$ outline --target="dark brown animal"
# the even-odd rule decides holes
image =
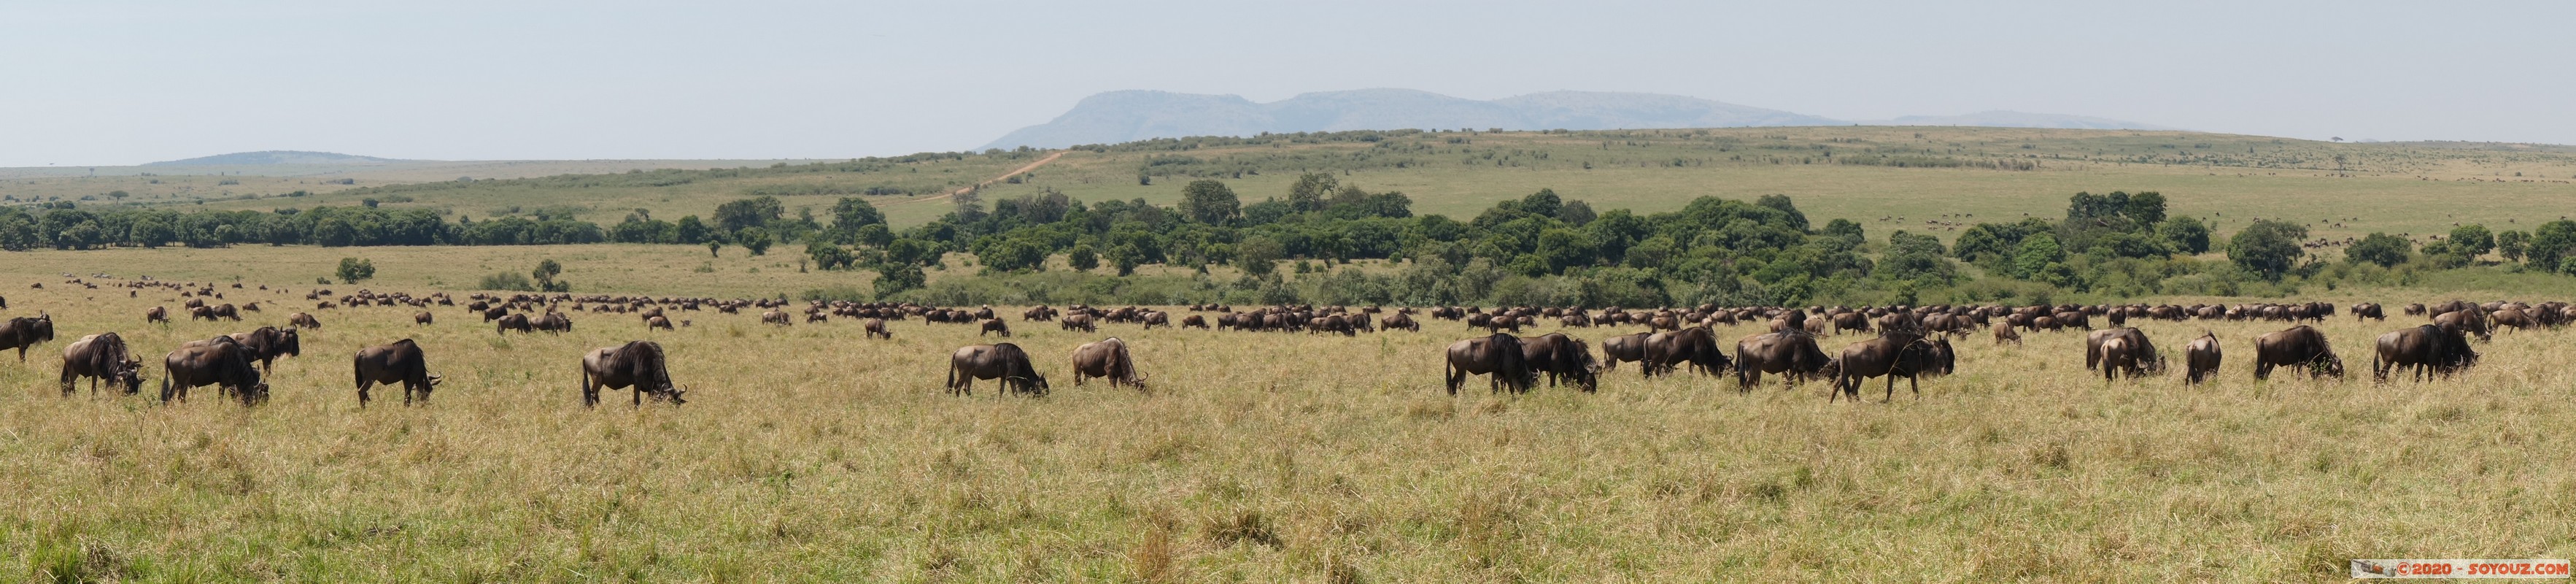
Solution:
[[[2479,356],[2470,345],[2465,334],[2455,326],[2427,324],[2383,334],[2376,339],[2373,367],[2375,382],[2386,382],[2391,369],[2408,370],[2411,380],[2418,381],[2449,376],[2476,363]]]
[[[1400,312],[1386,316],[1380,319],[1380,328],[1386,330],[1394,330],[1401,329],[1415,332],[1419,332],[1419,324],[1407,314]]]
[[[1209,329],[1210,327],[1204,316],[1194,314],[1185,316],[1180,325],[1183,328],[1190,328]]]
[[[416,325],[429,325],[433,324],[434,318],[433,313],[426,311],[416,312],[414,317]]]
[[[886,322],[881,318],[871,318],[864,322],[863,338],[872,338],[881,337],[887,340],[891,340],[891,335],[887,328]]]
[[[1586,342],[1561,333],[1550,333],[1545,335],[1520,339],[1524,360],[1534,371],[1546,373],[1551,387],[1563,381],[1572,383],[1586,393],[1597,392],[1599,365]]]
[[[251,332],[230,334],[229,338],[249,349],[248,358],[257,361],[262,372],[266,373],[270,371],[273,361],[280,356],[300,356],[300,335],[296,329],[279,329],[272,327],[262,327]]]
[[[309,314],[301,312],[297,312],[290,315],[288,322],[291,327],[307,328],[318,329],[322,327],[316,318]]]
[[[1648,339],[1655,333],[1642,332],[1625,335],[1614,336],[1603,340],[1602,345],[1604,371],[1613,370],[1619,362],[1642,362],[1644,358]],[[1651,377],[1654,373],[1649,371],[1645,374]]]
[[[2008,341],[2013,344],[2019,345],[2023,342],[2017,330],[2009,322],[1999,321],[1992,324],[1993,334],[1996,344],[2000,345]]]
[[[998,332],[1003,338],[1010,338],[1012,334],[1006,322],[1000,319],[994,319],[988,318],[983,321],[980,328],[978,336],[981,337],[988,333],[993,333]]]
[[[525,333],[532,333],[534,328],[529,318],[523,314],[509,314],[497,319],[496,333],[503,334],[514,330]]]
[[[1650,335],[1646,340],[1641,366],[1646,369],[1648,377],[1670,374],[1678,364],[1689,363],[1694,371],[1709,375],[1721,375],[1732,365],[1718,345],[1713,332],[1706,328],[1694,326]]]
[[[412,339],[404,339],[394,343],[366,348],[356,353],[353,364],[357,392],[362,409],[370,402],[370,388],[377,384],[400,384],[404,392],[404,405],[413,405],[416,395],[419,402],[426,404],[435,385],[441,382],[441,377],[427,373],[424,353]]]
[[[2185,350],[2187,369],[2186,383],[2199,384],[2215,374],[2222,361],[2221,344],[2212,332],[2205,331],[2203,336],[2195,339],[2186,345]]]
[[[1794,328],[1784,331],[1749,336],[1739,340],[1734,361],[1740,391],[1749,392],[1752,387],[1759,384],[1763,373],[1783,374],[1793,383],[1820,372],[1831,358],[1824,354],[1816,343],[1814,335]]]
[[[566,314],[551,312],[529,322],[530,327],[537,331],[558,332],[570,332],[572,328],[572,322]]]
[[[602,386],[611,390],[634,387],[633,405],[639,407],[648,393],[658,401],[667,401],[676,406],[686,403],[684,396],[687,389],[675,385],[671,382],[663,349],[657,342],[637,340],[621,346],[599,348],[585,355],[582,362],[582,388],[585,407],[596,407]]]
[[[1094,318],[1088,314],[1069,314],[1062,317],[1058,320],[1061,329],[1069,331],[1078,330],[1085,332],[1097,332]]]
[[[1535,374],[1517,337],[1504,333],[1495,333],[1488,336],[1457,341],[1446,348],[1445,378],[1448,394],[1454,396],[1469,375],[1488,375],[1490,390],[1498,392],[1508,388],[1515,393],[1526,393],[1534,382]]]
[[[1834,362],[1840,366],[1834,378],[1837,394],[1829,394],[1829,403],[1837,395],[1858,401],[1858,388],[1867,378],[1883,376],[1887,378],[1885,401],[1892,401],[1894,381],[1899,377],[1905,377],[1916,398],[1920,400],[1919,377],[1926,374],[1946,373],[1949,369],[1943,364],[1946,342],[1928,339],[1919,332],[1904,328],[1884,329],[1877,338],[1848,345]]]
[[[166,355],[164,360],[166,374],[161,384],[161,399],[165,404],[175,398],[185,402],[189,388],[215,384],[226,394],[238,396],[245,406],[258,404],[267,398],[270,389],[253,363],[247,348],[227,337],[217,337],[211,340],[187,343]]]
[[[960,348],[952,353],[951,364],[948,374],[947,388],[950,395],[971,395],[971,385],[974,380],[998,380],[1004,387],[1005,393],[1017,393],[1032,396],[1042,396],[1051,389],[1045,377],[1036,370],[1029,355],[1017,345],[1005,342],[991,345],[974,345]]]
[[[1112,387],[1131,385],[1140,391],[1147,389],[1144,378],[1136,372],[1134,362],[1124,341],[1116,337],[1111,337],[1101,341],[1082,344],[1072,352],[1073,378],[1077,386],[1082,385],[1088,378],[1095,377],[1107,378]]]
[[[2322,332],[2306,325],[2299,326],[2259,336],[2256,340],[2256,364],[2255,375],[2258,380],[2267,379],[2273,368],[2285,366],[2304,369],[2313,377],[2332,375],[2339,378],[2343,375],[2343,365]]]
[[[771,310],[763,313],[760,320],[765,324],[771,324],[781,326],[791,326],[792,324],[789,314],[785,312],[776,310]]]
[[[166,307],[156,306],[147,310],[145,314],[146,323],[160,323],[165,325],[170,323],[167,313]]]
[[[2141,330],[2129,327],[2096,330],[2087,334],[2086,361],[2088,370],[2099,369],[2101,361],[2107,357],[2102,347],[2108,341],[2115,338],[2127,339],[2123,350],[2131,353],[2131,366],[2149,372],[2161,372],[2163,368],[2161,356],[2152,343]]]
[[[2452,326],[2466,333],[2475,334],[2480,341],[2488,341],[2492,339],[2489,315],[2476,306],[2470,306],[2457,310],[2440,313],[2432,318],[2433,324]]]
[[[48,315],[40,314],[40,317],[15,317],[0,326],[0,350],[17,349],[22,363],[27,349],[39,343],[54,340],[54,331],[53,322]]]
[[[121,388],[126,395],[138,394],[141,382],[140,373],[141,361],[130,358],[128,346],[116,333],[108,332],[86,336],[66,346],[60,378],[62,395],[69,396],[75,392],[76,381],[82,378],[91,378],[91,390],[95,396],[99,382],[104,381],[112,388]]]
[[[670,321],[665,317],[657,315],[644,320],[649,331],[654,329],[671,330],[675,330]]]

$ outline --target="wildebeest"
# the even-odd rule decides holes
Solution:
[[[1919,377],[1928,374],[1947,374],[1951,368],[1946,341],[1924,336],[1921,332],[1905,328],[1889,329],[1883,328],[1880,337],[1847,345],[1835,361],[1840,367],[1836,373],[1834,393],[1829,393],[1829,403],[1836,395],[1849,397],[1857,402],[1859,386],[1869,377],[1887,376],[1885,401],[1892,401],[1894,381],[1900,376],[1907,379],[1915,397],[1920,398]]]
[[[2017,330],[2009,322],[1999,321],[1992,324],[1993,334],[1997,345],[2003,344],[2008,341],[2018,346],[2023,342]]]
[[[2123,350],[2128,352],[2132,376],[2142,372],[2161,372],[2163,368],[2163,359],[2152,343],[2140,329],[2128,327],[2094,330],[2087,335],[2086,362],[2088,370],[2098,369],[2100,362],[2108,357],[2102,348],[2107,341],[2115,338],[2126,339]]]
[[[317,319],[308,313],[301,312],[297,312],[290,315],[288,320],[290,326],[294,327],[318,329],[322,328]]]
[[[1061,328],[1067,331],[1079,330],[1085,332],[1097,332],[1093,317],[1088,314],[1077,313],[1063,316],[1058,321]]]
[[[62,393],[67,397],[75,392],[76,381],[81,378],[91,378],[91,388],[94,395],[100,381],[106,381],[111,388],[121,388],[126,395],[138,394],[140,385],[140,361],[131,358],[126,344],[117,333],[107,332],[87,336],[67,345],[64,351],[60,380]]]
[[[1400,329],[1417,332],[1419,331],[1419,324],[1406,314],[1399,312],[1387,316],[1380,319],[1380,328],[1386,330],[1393,330]]]
[[[1204,316],[1193,314],[1185,316],[1180,324],[1181,328],[1190,328],[1209,329],[1210,327]]]
[[[1036,370],[1029,355],[1017,345],[1005,342],[991,345],[974,345],[960,348],[953,352],[946,386],[950,395],[971,395],[971,385],[974,380],[998,380],[1005,387],[1005,393],[1018,393],[1033,396],[1044,395],[1050,388],[1047,379]]]
[[[2373,366],[2375,382],[2386,382],[2391,369],[2409,370],[2411,380],[2420,381],[2439,376],[2448,376],[2475,363],[2479,356],[2469,344],[2464,333],[2455,326],[2427,324],[2385,333],[2376,339]]]
[[[1171,326],[1167,313],[1160,311],[1153,311],[1142,314],[1142,321],[1144,328],[1149,330],[1159,325],[1168,328]]]
[[[2283,330],[2262,335],[2256,338],[2256,366],[2255,375],[2258,380],[2267,379],[2273,368],[2281,366],[2297,367],[2307,370],[2312,377],[2330,375],[2340,378],[2343,374],[2343,366],[2339,357],[2333,353],[2330,344],[2322,332],[2307,325],[2300,325]]]
[[[649,331],[654,329],[671,330],[675,330],[670,321],[664,316],[657,315],[645,319],[645,323]]]
[[[978,336],[981,337],[988,333],[998,332],[1003,338],[1010,338],[1012,334],[1006,322],[1000,319],[994,318],[988,318],[983,321],[980,328]]]
[[[2440,313],[2431,318],[2434,324],[2452,326],[2463,332],[2475,334],[2480,341],[2492,340],[2492,333],[2489,324],[2489,316],[2480,308],[2472,305],[2461,309]]]
[[[495,333],[504,334],[513,330],[525,333],[533,332],[534,328],[529,318],[523,314],[509,314],[498,318]]]
[[[1789,330],[1748,336],[1738,341],[1734,366],[1736,370],[1740,391],[1747,392],[1760,383],[1762,373],[1784,374],[1794,382],[1821,371],[1830,359],[1818,346],[1813,335],[1795,328]]]
[[[1647,332],[1608,337],[1602,341],[1602,351],[1606,359],[1603,360],[1605,371],[1614,369],[1618,363],[1627,361],[1642,362],[1645,356],[1646,340],[1656,333]],[[1652,376],[1654,372],[1648,371],[1646,376]]]
[[[40,317],[15,317],[0,326],[0,350],[17,349],[22,364],[25,360],[26,350],[36,344],[53,340],[54,336],[53,322],[48,314],[40,314]]]
[[[2114,335],[2101,341],[2095,348],[2093,352],[2098,359],[2098,368],[2102,371],[2106,381],[2115,380],[2118,374],[2125,372],[2132,378],[2143,376],[2146,372],[2146,367],[2142,363],[2149,362],[2143,348],[2133,344],[2130,337]]]
[[[1551,388],[1561,381],[1569,381],[1586,393],[1597,392],[1597,374],[1600,367],[1585,341],[1560,333],[1550,333],[1545,335],[1521,339],[1524,360],[1534,371],[1547,373]]]
[[[377,384],[400,384],[405,392],[404,405],[413,405],[415,393],[420,403],[426,403],[434,386],[441,381],[441,377],[428,374],[423,352],[412,339],[404,339],[394,343],[366,348],[355,354],[354,363],[356,388],[361,407],[365,407],[370,401],[370,388]]]
[[[2385,320],[2384,309],[2379,303],[2356,303],[2349,308],[2357,320],[2370,319]]]
[[[572,321],[564,313],[550,312],[529,322],[530,327],[535,330],[553,332],[570,332],[572,328]]]
[[[1080,345],[1072,352],[1073,378],[1077,386],[1082,385],[1086,379],[1093,377],[1107,378],[1112,387],[1131,385],[1140,390],[1147,389],[1144,378],[1136,372],[1134,362],[1124,341],[1116,337],[1111,337],[1104,340]]]
[[[664,350],[657,342],[637,340],[620,346],[599,348],[585,355],[582,362],[582,388],[585,407],[597,406],[601,388],[618,389],[634,387],[633,404],[639,408],[647,393],[659,401],[667,401],[676,406],[686,403],[684,395],[687,390],[670,382]]]
[[[164,356],[166,374],[161,384],[161,399],[165,404],[175,397],[184,401],[189,388],[216,384],[226,393],[237,395],[245,406],[257,404],[265,400],[268,394],[268,385],[262,380],[260,372],[251,362],[249,349],[225,336],[210,340],[188,343]]]
[[[2202,382],[2215,373],[2221,364],[2222,358],[2221,344],[2214,334],[2205,330],[2204,335],[2189,342],[2185,348],[2187,368],[2187,383],[2196,384]]]
[[[433,324],[434,318],[433,313],[426,311],[416,312],[414,317],[416,325],[429,325]]]
[[[247,357],[258,362],[262,373],[269,372],[273,361],[280,356],[300,356],[300,335],[296,329],[280,329],[264,326],[259,329],[244,333],[235,333],[228,336],[249,350]]]
[[[1526,393],[1534,381],[1535,373],[1527,361],[1520,340],[1511,334],[1498,332],[1488,336],[1457,341],[1446,348],[1445,370],[1446,391],[1453,396],[1469,375],[1488,375],[1491,390],[1498,392],[1508,387],[1515,393]]]
[[[789,314],[783,311],[775,310],[770,310],[763,313],[761,317],[762,324],[772,324],[780,326],[788,326],[792,325],[791,319]]]
[[[891,341],[891,335],[883,318],[871,318],[864,322],[863,327],[863,338],[872,338],[881,337]]]
[[[166,307],[156,306],[149,309],[145,312],[145,317],[146,323],[161,323],[166,325],[170,323],[167,313]]]
[[[1722,375],[1731,364],[1717,343],[1714,333],[1707,328],[1694,326],[1653,334],[1646,338],[1641,366],[1647,371],[1647,376],[1671,374],[1677,364],[1689,363],[1694,371],[1709,375]]]

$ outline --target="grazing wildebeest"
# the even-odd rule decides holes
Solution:
[[[490,322],[501,319],[510,314],[506,306],[493,306],[480,311],[484,322]]]
[[[1029,355],[1017,345],[1005,342],[991,345],[974,345],[960,348],[953,352],[946,386],[950,395],[971,395],[971,385],[974,380],[998,380],[1004,387],[1005,393],[1018,393],[1033,396],[1042,396],[1051,388],[1046,378],[1036,370]]]
[[[370,388],[377,384],[400,384],[405,392],[404,405],[413,405],[415,393],[419,401],[425,404],[441,377],[428,374],[423,352],[412,339],[404,339],[394,343],[367,348],[358,352],[354,359],[355,383],[361,407],[365,407],[370,401]]]
[[[257,361],[263,374],[270,370],[272,363],[278,356],[300,356],[300,335],[296,329],[279,329],[272,327],[262,327],[251,332],[230,334],[229,338],[248,349],[247,358]]]
[[[1892,401],[1894,381],[1900,376],[1907,379],[1915,397],[1920,398],[1919,377],[1926,374],[1947,373],[1945,341],[1937,343],[1918,331],[1903,328],[1893,329],[1882,328],[1880,337],[1848,345],[1834,361],[1840,366],[1834,378],[1835,387],[1829,395],[1829,403],[1836,397],[1848,397],[1858,402],[1858,388],[1867,378],[1885,376],[1887,380],[1885,401]]]
[[[599,348],[585,355],[582,362],[582,388],[585,407],[596,407],[601,388],[618,389],[634,387],[633,404],[639,408],[647,393],[659,401],[667,401],[676,406],[686,403],[683,396],[687,390],[672,383],[669,376],[664,351],[657,342],[637,340],[621,346]]]
[[[318,329],[322,327],[316,318],[309,314],[301,312],[297,312],[290,315],[288,320],[289,326],[294,327]]]
[[[140,361],[131,358],[126,344],[117,333],[109,332],[86,336],[66,346],[60,378],[62,394],[70,397],[75,391],[76,381],[81,378],[91,378],[91,389],[95,395],[100,381],[106,381],[111,388],[121,388],[126,395],[138,394],[140,385]]]
[[[1992,325],[1993,334],[1996,344],[2000,345],[2008,341],[2018,346],[2023,342],[2017,330],[2009,322],[1999,321]]]
[[[863,323],[863,338],[872,338],[881,337],[887,340],[891,340],[891,335],[883,318],[871,318]]]
[[[760,320],[765,324],[772,324],[780,326],[788,326],[792,325],[789,314],[783,311],[775,310],[770,310],[763,313]]]
[[[2087,335],[2086,362],[2088,370],[2099,369],[2099,363],[2107,356],[2101,348],[2109,339],[2122,338],[2127,340],[2124,349],[2132,354],[2133,366],[2148,372],[2161,372],[2163,368],[2162,357],[2144,333],[2137,328],[2124,327],[2092,331]]]
[[[165,404],[175,397],[184,401],[189,388],[216,384],[225,393],[239,396],[245,407],[266,400],[269,390],[258,369],[252,364],[249,349],[225,336],[210,340],[186,343],[165,356],[166,375],[161,384],[161,398]]]
[[[1127,345],[1118,337],[1111,337],[1101,341],[1082,344],[1073,351],[1072,356],[1075,384],[1080,387],[1090,377],[1107,378],[1112,387],[1131,385],[1140,390],[1147,389],[1144,379],[1137,373]]]
[[[1859,312],[1845,312],[1834,315],[1831,319],[1834,333],[1839,334],[1847,331],[1852,332],[1871,332],[1872,328],[1867,314]]]
[[[1747,392],[1760,383],[1762,373],[1784,374],[1794,383],[1822,370],[1831,358],[1824,354],[1818,346],[1813,335],[1799,329],[1748,336],[1738,341],[1734,365],[1736,368],[1740,391]]]
[[[1069,331],[1078,330],[1085,332],[1097,332],[1093,317],[1088,314],[1070,314],[1062,317],[1058,320],[1061,329]]]
[[[2489,314],[2497,330],[2512,329],[2527,329],[2539,326],[2538,321],[2525,311],[2517,308],[2504,308]]]
[[[1709,375],[1722,375],[1731,364],[1717,343],[1714,333],[1707,328],[1694,326],[1650,335],[1646,338],[1643,358],[1640,363],[1650,376],[1671,374],[1677,364],[1688,362],[1695,371]]]
[[[1561,380],[1569,381],[1588,394],[1597,391],[1597,376],[1600,366],[1585,342],[1561,333],[1550,333],[1545,335],[1521,339],[1524,360],[1534,371],[1546,373],[1551,387],[1556,386]]]
[[[1012,334],[1006,322],[1000,319],[985,319],[981,325],[978,336],[981,337],[988,333],[998,332],[1003,338],[1010,338]]]
[[[1610,337],[1601,342],[1604,356],[1604,370],[1613,370],[1618,363],[1625,361],[1640,362],[1642,368],[1648,339],[1655,333],[1643,332]],[[1650,377],[1655,373],[1649,369],[1645,374]]]
[[[15,317],[0,326],[0,350],[18,349],[20,360],[24,363],[26,350],[39,343],[54,340],[54,327],[49,315],[42,314],[38,317]]]
[[[214,317],[225,318],[235,321],[240,321],[238,307],[232,304],[227,303],[209,307],[209,310],[213,313]]]
[[[2411,380],[2417,381],[2448,376],[2475,363],[2479,355],[2470,346],[2464,333],[2454,326],[2429,324],[2385,333],[2376,339],[2376,353],[2373,364],[2375,382],[2385,382],[2391,369],[2409,370]]]
[[[196,306],[188,309],[190,314],[191,321],[202,320],[214,321],[220,319],[214,313],[213,308],[206,306]]]
[[[1419,331],[1419,324],[1405,313],[1399,312],[1387,316],[1380,319],[1380,328],[1386,330],[1393,330],[1400,329],[1417,332]]]
[[[2131,343],[2132,338],[2116,335],[2102,340],[2094,351],[2098,360],[2098,367],[2103,373],[2106,381],[2114,380],[2118,374],[2124,372],[2134,379],[2145,374],[2147,369],[2142,365],[2144,351]]]
[[[2379,303],[2356,303],[2351,306],[2351,311],[2358,321],[2364,319],[2370,319],[2385,320],[2384,309]]]
[[[1163,326],[1170,329],[1171,324],[1168,318],[1168,313],[1160,311],[1152,311],[1143,314],[1141,319],[1145,329],[1149,330],[1157,326]]]
[[[2322,332],[2306,325],[2299,325],[2285,330],[2264,334],[2256,338],[2256,366],[2255,375],[2258,380],[2267,379],[2273,368],[2281,366],[2298,367],[2306,370],[2313,377],[2331,375],[2340,378],[2343,374],[2343,366],[2339,357],[2333,353],[2330,344]]]
[[[2475,306],[2470,306],[2462,309],[2440,313],[2432,318],[2433,323],[2439,325],[2450,325],[2466,333],[2475,334],[2480,341],[2491,340],[2492,334],[2488,315],[2481,309]]]
[[[147,324],[158,322],[166,325],[170,323],[167,313],[166,307],[156,306],[149,309],[145,312],[145,317]]]
[[[2221,364],[2222,358],[2221,344],[2213,333],[2205,330],[2204,335],[2191,341],[2185,348],[2187,367],[2187,383],[2194,384],[2200,383],[2215,373]]]
[[[530,327],[536,330],[552,332],[570,332],[572,328],[572,323],[568,316],[561,313],[551,312],[529,322]]]
[[[1185,316],[1180,325],[1183,328],[1190,328],[1209,329],[1210,327],[1204,316],[1194,314]]]
[[[1458,341],[1447,347],[1444,371],[1448,394],[1453,396],[1469,375],[1488,375],[1490,390],[1498,392],[1508,387],[1515,393],[1526,393],[1535,379],[1535,372],[1527,361],[1520,340],[1513,335],[1498,332],[1488,336]]]
[[[529,318],[523,314],[509,314],[497,319],[496,333],[503,334],[514,330],[525,333],[533,332],[534,328]]]
[[[654,329],[671,330],[675,330],[670,321],[665,317],[658,315],[645,319],[645,323],[649,331]]]

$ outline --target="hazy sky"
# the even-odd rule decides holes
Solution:
[[[1402,86],[1480,100],[1562,89],[1670,93],[1852,120],[1999,109],[2098,116],[2201,130],[2313,138],[2576,142],[2576,2],[1756,2],[1169,2],[493,2],[5,0],[0,18],[0,166],[128,164],[247,150],[315,150],[420,159],[831,158],[972,148],[1019,127],[1047,121],[1090,93],[1127,88],[1234,94],[1265,102],[1313,91]]]

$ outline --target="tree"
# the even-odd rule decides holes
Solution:
[[[1275,270],[1276,262],[1283,258],[1285,254],[1284,247],[1277,241],[1265,236],[1255,236],[1244,240],[1236,246],[1236,262],[1243,270],[1253,275],[1266,275]]]
[[[372,278],[376,271],[371,261],[352,257],[345,257],[340,260],[335,273],[344,283],[353,285]]]
[[[2446,239],[2456,251],[2471,259],[2484,255],[2495,248],[2495,238],[2482,224],[2470,224],[2454,228]]]
[[[2038,279],[2041,275],[2049,273],[2052,265],[2061,266],[2067,256],[2053,234],[2043,232],[2029,236],[2023,239],[2017,248],[2012,267],[2013,275],[2027,279]]]
[[[782,218],[784,211],[783,202],[769,195],[754,198],[734,200],[721,204],[716,208],[714,216],[717,226],[728,232],[737,232],[747,228],[767,226],[771,222]]]
[[[736,233],[735,240],[749,251],[751,256],[760,256],[765,255],[766,250],[775,243],[774,238],[768,230],[760,228],[745,228]]]
[[[1338,185],[1338,181],[1331,173],[1307,173],[1301,175],[1291,187],[1287,203],[1294,210],[1300,212],[1322,211],[1326,206],[1325,199],[1327,195],[1334,192]]]
[[[879,300],[884,300],[904,291],[922,288],[926,285],[926,275],[919,265],[903,263],[891,263],[878,266],[879,276],[874,280],[875,294]]]
[[[1563,200],[1552,189],[1542,188],[1541,190],[1525,197],[1521,202],[1520,206],[1522,211],[1539,216],[1555,217],[1563,205]]]
[[[2126,208],[2121,212],[2142,227],[2155,225],[2166,220],[2166,200],[2159,192],[2142,192],[2128,196]]]
[[[2504,258],[2511,261],[2521,261],[2529,249],[2531,237],[2529,233],[2516,230],[2508,230],[2496,234],[2496,251]]]
[[[1232,190],[1220,181],[1203,179],[1192,182],[1185,186],[1179,210],[1183,215],[1201,223],[1222,224],[1238,216],[1240,212],[1240,200]]]
[[[531,273],[539,291],[546,292],[568,292],[570,288],[569,283],[556,280],[563,270],[562,265],[551,258],[542,260]]]
[[[1085,272],[1095,269],[1100,265],[1098,255],[1089,244],[1076,244],[1068,253],[1068,266],[1076,271]]]
[[[885,218],[881,211],[863,199],[845,197],[840,199],[833,205],[834,228],[849,231],[854,231],[864,226],[885,224]]]
[[[2210,230],[2206,225],[2196,218],[2185,216],[2173,218],[2162,222],[2156,227],[2157,234],[2164,239],[2173,250],[2188,255],[2195,255],[2206,253],[2210,248]]]
[[[135,222],[130,229],[130,239],[135,243],[148,248],[156,248],[177,237],[175,231],[166,223],[157,219],[146,218]]]
[[[2305,253],[2300,244],[2307,236],[2306,228],[2296,224],[2271,220],[2258,220],[2232,237],[2228,250],[2229,258],[2241,267],[2259,274],[2268,279],[2276,280],[2291,269]]]
[[[1132,275],[1137,267],[1142,263],[1143,253],[1132,245],[1121,244],[1113,246],[1108,250],[1107,254],[1116,270],[1117,275],[1122,276]]]
[[[677,235],[681,243],[692,244],[711,241],[712,234],[709,229],[700,218],[694,215],[689,215],[682,218],[676,225]]]
[[[2536,228],[2530,239],[2529,249],[2525,253],[2527,262],[2544,270],[2559,268],[2562,258],[2568,256],[2572,250],[2576,250],[2576,222],[2562,219],[2546,223]]]
[[[2404,238],[2383,233],[2373,232],[2346,249],[2345,254],[2347,262],[2357,263],[2366,262],[2385,267],[2392,267],[2407,260],[2412,253],[2412,242]]]
[[[1557,211],[1556,217],[1567,224],[1576,227],[1583,227],[1596,219],[1598,215],[1585,200],[1570,200],[1564,202]]]
[[[849,250],[833,243],[820,241],[807,243],[807,253],[818,268],[827,270],[849,266],[855,259]]]

